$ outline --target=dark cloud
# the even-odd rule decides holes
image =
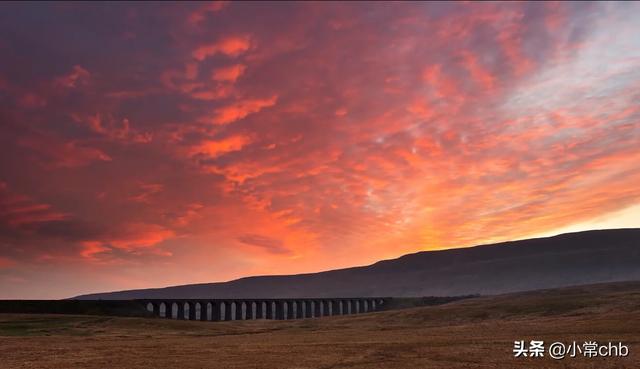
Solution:
[[[268,252],[274,254],[287,254],[291,253],[291,250],[287,249],[282,241],[277,239],[272,238],[255,234],[245,234],[239,237],[238,236],[238,241],[245,244],[263,249]]]

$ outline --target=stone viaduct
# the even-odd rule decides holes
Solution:
[[[293,299],[167,299],[139,300],[145,307],[148,312],[161,318],[206,321],[220,321],[266,319],[283,320],[291,319],[314,318],[329,316],[357,314],[381,310],[390,298],[370,297],[372,298],[315,298]]]

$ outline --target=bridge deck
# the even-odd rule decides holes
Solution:
[[[371,312],[381,309],[389,298],[371,297],[373,298],[306,298],[284,299],[170,299],[136,300],[145,305],[146,310],[150,313],[163,318],[211,321],[269,319],[285,320],[290,319],[315,318],[327,316],[357,314]]]
[[[274,319],[281,320],[290,319],[317,318],[327,316],[358,314],[382,310],[392,298],[386,297],[372,297],[360,298],[346,297],[344,298],[284,298],[266,299],[262,298],[240,299],[146,299],[124,300],[0,300],[0,313],[78,314],[157,317],[169,319],[177,319],[207,321],[248,320],[257,319]]]

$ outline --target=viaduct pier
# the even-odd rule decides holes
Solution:
[[[0,300],[0,313],[19,314],[62,314],[140,317],[202,321],[231,321],[263,319],[276,320],[298,319],[350,315],[381,311],[443,304],[463,299],[477,297],[477,295],[468,295],[464,296],[438,297],[378,297],[312,298],[231,298],[223,299],[201,298],[172,298],[150,299],[110,300]]]
[[[390,298],[374,297],[369,298],[314,298],[292,299],[157,299],[133,300],[142,304],[148,313],[162,318],[171,319],[207,321],[221,321],[266,319],[279,320],[298,319],[357,314],[371,312],[383,309]]]

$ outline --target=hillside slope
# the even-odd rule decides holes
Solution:
[[[93,294],[78,296],[78,299],[188,298],[249,298],[359,296],[446,296],[472,294],[495,294],[538,289],[617,281],[640,280],[640,229],[618,229],[570,233],[547,238],[539,238],[457,249],[419,252],[365,266],[309,274],[249,277],[228,282],[200,284]]]

